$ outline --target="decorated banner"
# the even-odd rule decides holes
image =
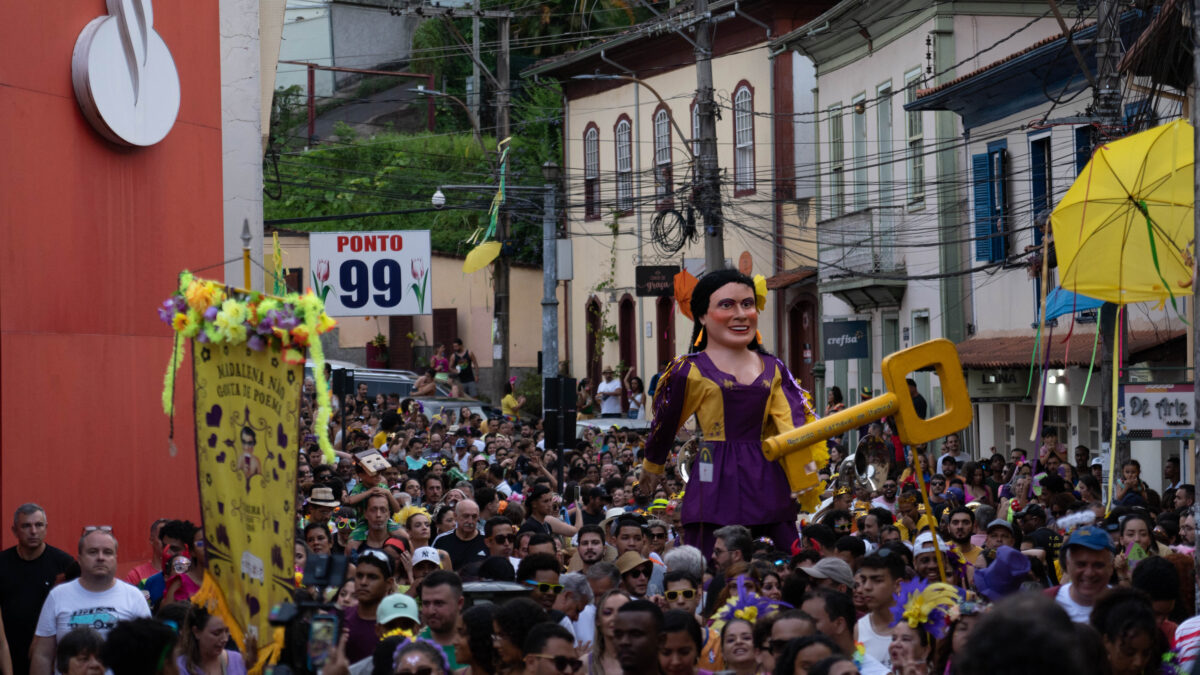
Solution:
[[[271,606],[292,598],[289,591],[295,587],[293,564],[295,521],[294,508],[299,425],[299,397],[303,378],[302,365],[285,363],[278,353],[228,345],[195,345],[193,356],[198,472],[208,571],[221,587],[233,616],[243,618],[246,626],[256,626],[259,635],[269,635],[268,613]]]
[[[296,464],[299,453],[299,411],[306,353],[311,353],[318,406],[314,428],[328,428],[330,402],[319,335],[334,326],[314,292],[277,297],[235,289],[183,273],[178,292],[164,302],[159,316],[176,331],[175,347],[164,382],[163,410],[172,415],[174,380],[189,338],[192,344],[197,466],[206,555],[193,563],[206,565],[203,585],[191,600],[224,617],[238,648],[244,650],[247,636],[257,635],[260,657],[252,673],[277,656],[283,630],[269,626],[270,607],[289,600],[295,584],[294,556]],[[318,434],[318,440],[329,461],[335,458],[327,434]]]
[[[378,232],[342,232],[310,233],[309,240],[312,288],[325,304],[325,311],[331,316],[384,316],[432,314],[431,266],[432,258],[430,232],[426,230]]]

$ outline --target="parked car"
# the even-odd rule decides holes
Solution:
[[[486,420],[494,419],[487,413],[487,407],[480,401],[468,398],[426,397],[417,397],[413,399],[423,406],[425,415],[431,419],[448,410],[454,411],[453,421],[449,424],[457,424],[461,410],[465,408],[470,410],[472,414],[477,414]]]
[[[417,377],[409,371],[404,371],[381,369],[369,369],[360,367],[352,363],[343,361],[326,360],[334,370],[349,370],[354,372],[355,387],[361,382],[366,382],[368,386],[367,392],[369,397],[373,398],[379,393],[388,394],[394,393],[403,398],[408,397],[412,391]],[[449,388],[440,383],[436,383],[435,390],[440,395],[449,396]],[[305,376],[311,376],[312,370],[312,361],[306,361],[305,368]]]
[[[576,438],[582,437],[584,430],[590,428],[600,433],[605,433],[616,428],[645,432],[650,429],[651,421],[644,419],[612,418],[596,418],[585,420],[576,420]]]

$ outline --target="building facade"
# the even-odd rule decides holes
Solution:
[[[1053,252],[1046,267],[1047,325],[1039,343],[1037,329],[1042,314],[1042,264],[1047,234],[1039,225],[1077,179],[1091,157],[1095,131],[1083,109],[1090,101],[1087,79],[1074,60],[1057,58],[1066,47],[1066,38],[1058,33],[953,80],[917,91],[907,111],[950,111],[958,116],[963,129],[958,158],[969,179],[967,197],[970,224],[968,256],[971,265],[988,268],[970,275],[971,335],[958,344],[976,414],[968,437],[984,454],[1039,447],[1041,427],[1053,429],[1066,447],[1086,446],[1096,456],[1110,439],[1100,420],[1107,403],[1101,395],[1100,370],[1103,351],[1098,348],[1101,310],[1085,298],[1059,297],[1059,272]],[[1128,306],[1125,362],[1129,369],[1124,381],[1167,383],[1185,381],[1184,323],[1169,307],[1155,308],[1145,303]],[[1143,464],[1143,473],[1154,488],[1165,456],[1179,453],[1180,442],[1151,440],[1131,443],[1132,456]],[[1128,130],[1170,120],[1170,110],[1157,111],[1144,93],[1124,100]],[[1075,33],[1089,68],[1096,70],[1093,24]],[[1131,43],[1140,27],[1131,17],[1121,25],[1124,36]],[[1046,98],[1045,90],[1061,99],[1082,94],[1065,108]],[[1030,368],[1035,344],[1039,344],[1036,368]],[[1039,409],[1039,391],[1044,391],[1044,405]],[[1047,367],[1044,381],[1039,377],[1042,365]],[[1088,374],[1094,358],[1095,373]]]
[[[961,126],[953,113],[905,109],[919,91],[977,67],[987,49],[998,55],[1024,48],[1049,34],[1054,20],[1042,18],[1046,11],[1016,2],[977,4],[932,4],[899,0],[881,3],[842,2],[810,22],[775,41],[775,45],[811,59],[817,76],[813,106],[797,116],[797,125],[809,127],[815,151],[810,164],[797,164],[798,189],[813,193],[822,340],[819,354],[825,386],[837,386],[849,405],[880,392],[882,385],[881,361],[888,354],[939,337],[959,342],[969,335],[972,304],[968,243],[970,224],[961,178]],[[942,410],[941,390],[934,373],[920,372],[911,375],[934,414]]]
[[[567,203],[566,229],[573,249],[574,279],[566,284],[568,334],[559,353],[574,377],[598,379],[602,366],[630,368],[646,382],[665,362],[690,350],[692,322],[679,313],[672,294],[638,295],[638,268],[663,267],[686,269],[698,276],[704,271],[703,219],[693,204],[699,138],[694,47],[687,29],[698,20],[687,10],[661,20],[649,22],[598,45],[539,63],[523,72],[525,76],[562,81],[566,98],[563,124]],[[793,314],[808,311],[808,320],[794,319],[795,326],[816,326],[816,294],[794,245],[808,219],[805,200],[796,194],[795,155],[812,149],[798,144],[791,113],[811,95],[811,66],[791,52],[772,53],[768,41],[808,20],[829,5],[760,2],[713,2],[709,9],[721,19],[713,45],[712,71],[717,109],[717,161],[720,166],[724,253],[727,265],[772,278],[775,292],[758,324],[767,349],[782,356],[801,381],[812,387],[811,367],[805,368],[802,348],[790,349],[787,328]]]

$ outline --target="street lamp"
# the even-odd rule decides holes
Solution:
[[[486,149],[483,145],[479,124],[475,116],[462,100],[448,93],[432,89],[428,89],[421,85],[415,88],[410,88],[409,91],[421,95],[437,96],[447,98],[454,102],[464,110],[473,129],[474,138],[486,154]]]
[[[695,160],[695,154],[692,148],[692,140],[685,135],[676,122],[670,107],[656,90],[643,80],[635,77],[624,75],[596,73],[592,74],[581,74],[573,76],[572,79],[578,80],[601,81],[611,81],[616,80],[633,82],[644,87],[654,95],[667,113],[669,121],[682,141],[687,152]]]

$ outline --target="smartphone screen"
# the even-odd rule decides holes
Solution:
[[[308,662],[310,670],[316,670],[322,668],[336,647],[339,623],[338,615],[323,612],[314,615],[311,621],[308,645]]]
[[[569,492],[568,496],[570,504],[578,504],[580,500],[581,490],[579,485],[574,485]]]

